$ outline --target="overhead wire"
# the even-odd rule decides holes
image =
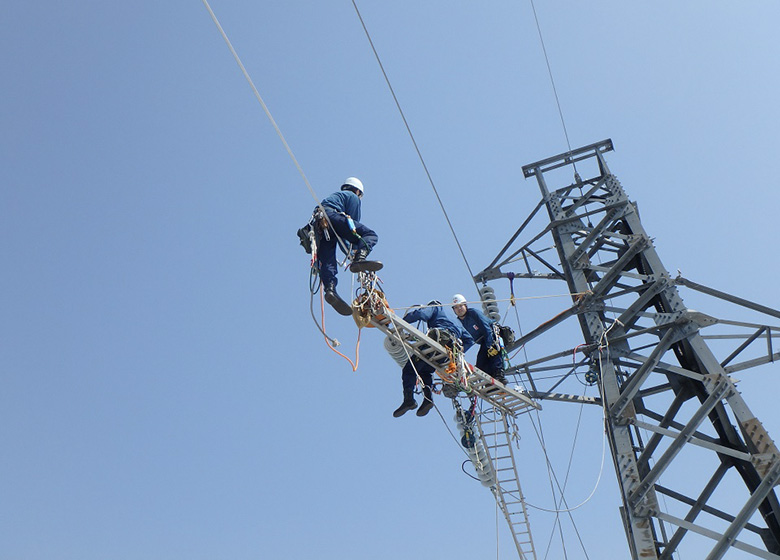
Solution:
[[[471,278],[478,290],[478,287],[473,272],[444,205],[419,147],[393,87],[376,48],[360,11],[355,0],[351,1],[382,73],[411,140],[443,213],[458,248]],[[548,56],[535,6],[531,0],[531,4],[545,59],[556,102],[568,149],[571,151],[571,145],[561,105]],[[571,521],[581,545],[587,557],[587,552],[584,547],[582,540],[572,517]],[[546,456],[549,470],[553,468],[552,467],[544,445],[542,436],[540,440]],[[564,495],[565,485],[561,492],[560,499],[562,503],[566,503]],[[551,471],[551,485],[553,478],[558,481],[553,471]],[[571,464],[571,458],[567,472],[567,482]],[[594,490],[586,501],[595,493],[595,488]],[[441,412],[435,407],[440,416]],[[537,437],[541,436],[537,430]],[[603,466],[603,453],[602,455],[602,468]],[[563,543],[565,556],[565,543]],[[541,424],[539,428],[541,431]],[[571,516],[570,509],[569,516]],[[562,542],[563,537],[561,533]]]
[[[414,147],[416,152],[435,195],[451,232],[471,278],[475,285],[474,276],[473,272],[448,214],[432,177],[403,110],[376,48],[360,11],[355,0],[351,1],[382,73]]]
[[[606,433],[602,442],[602,459],[598,477],[592,491],[581,503],[573,507],[569,506],[564,494],[565,487],[561,488],[545,444],[541,417],[537,409],[536,413],[538,425],[534,422],[533,417],[528,415],[544,455],[550,479],[551,488],[556,505],[553,509],[537,506],[526,501],[528,507],[556,515],[556,525],[560,534],[564,557],[566,557],[565,543],[563,538],[562,529],[558,517],[562,512],[567,514],[584,554],[588,559],[588,554],[578,528],[572,515],[573,511],[582,507],[591,500],[600,484],[604,464],[606,448]],[[517,306],[513,306],[515,311],[515,317],[522,337],[522,326]],[[518,352],[522,351],[525,355],[526,362],[528,361],[527,350],[524,345]],[[560,498],[556,497],[555,486],[559,488]],[[572,458],[576,442],[576,434],[572,447]],[[561,509],[559,504],[564,504],[566,508]],[[551,535],[551,540],[554,534],[555,527]],[[577,433],[579,430],[579,419],[578,421]],[[525,386],[521,376],[520,381]],[[550,545],[548,542],[548,552]]]
[[[606,441],[606,432],[602,442],[602,457],[601,466],[597,481],[592,492],[583,502],[573,508],[569,508],[564,495],[565,488],[567,484],[577,438],[576,432],[573,444],[563,488],[560,487],[545,446],[541,423],[541,418],[536,410],[539,423],[538,430],[532,418],[532,424],[539,440],[547,463],[551,485],[554,478],[560,492],[560,503],[567,504],[567,509],[561,511],[557,497],[555,498],[556,506],[554,510],[539,507],[529,503],[529,507],[556,514],[556,525],[561,529],[558,517],[560,513],[564,512],[568,513],[576,534],[584,553],[587,558],[587,552],[571,513],[572,511],[581,507],[591,499],[599,485],[603,469]],[[552,89],[568,150],[571,151],[571,144],[562,108],[545,43],[537,11],[533,0],[529,0],[533,14]],[[518,298],[513,295],[510,299],[514,308],[519,330],[522,338],[522,328],[517,307],[513,304]],[[524,344],[520,349],[512,355],[510,359],[517,355],[520,351],[524,352],[527,363],[528,359],[526,348]],[[577,433],[580,423],[583,404],[582,403],[577,425]],[[564,556],[566,556],[565,545],[561,532],[561,541],[564,548]],[[576,163],[573,163],[576,178],[577,176]],[[524,383],[521,376],[521,383]],[[548,542],[548,552],[550,544]]]
[[[535,5],[533,0],[529,0],[531,6],[539,37],[548,72],[554,95],[557,107],[567,145],[569,152],[572,149],[561,105],[551,67],[542,32],[541,27]],[[574,169],[576,173],[576,163],[574,163]]]
[[[387,74],[356,2],[352,0],[353,5],[396,105],[428,179],[471,278],[474,279],[474,274],[433,179]],[[304,171],[263,99],[236,51],[207,0],[202,0],[212,19],[227,45],[231,53],[244,76],[303,180],[313,199],[319,206],[319,200]],[[553,76],[534,3],[530,0],[555,97],[558,110],[569,150],[571,147],[563,113]],[[341,355],[350,362],[355,370],[357,359],[355,363],[332,347],[330,341],[338,342],[326,335],[324,329],[319,328],[332,350]],[[565,504],[565,498],[561,494],[561,499]],[[324,324],[324,302],[323,305],[323,326]],[[437,407],[438,414],[444,419]],[[343,241],[339,237],[339,242],[343,245]]]
[[[559,513],[567,513],[568,516],[584,554],[588,558],[587,550],[584,545],[582,538],[572,515],[575,508],[569,508],[566,498],[547,451],[541,424],[541,418],[538,418],[540,422],[538,429],[531,416],[529,418],[539,441],[544,455],[550,479],[551,488],[553,492],[553,496],[555,496],[555,487],[557,487],[560,497],[561,503],[567,506],[567,509],[558,511],[558,509],[551,511],[556,513],[556,519]],[[565,548],[565,544],[562,532],[562,526],[556,522],[560,530],[562,546]],[[529,507],[536,509],[543,509],[528,503]],[[576,507],[580,507],[585,504],[581,504]]]
[[[529,0],[533,15],[551,85],[568,150],[571,151],[571,144],[558,91],[552,69],[534,0]],[[559,486],[561,503],[566,503],[564,493],[568,480],[574,453],[583,407],[584,403],[580,407],[576,431],[563,488]],[[606,429],[602,441],[602,458],[600,472],[595,486],[593,490],[583,503],[573,508],[569,508],[567,503],[567,511],[571,517],[571,511],[580,507],[589,501],[595,492],[601,479],[606,451]],[[538,417],[539,425],[539,430],[536,429],[536,425],[532,422],[542,447],[548,466],[549,473],[557,480],[544,444],[541,423],[541,417]],[[573,519],[570,519],[587,557],[587,554]],[[558,516],[561,511],[556,497],[556,523],[559,523]],[[520,325],[519,313],[515,307],[518,326],[522,335],[522,329]],[[577,164],[573,162],[575,177],[577,176]],[[532,508],[550,511],[543,508],[528,504]],[[522,349],[526,356],[526,363],[528,360],[525,345]]]
[[[355,0],[351,1],[358,17],[399,112],[439,204],[466,266],[474,284],[478,288],[473,272],[449,217],[408,122],[376,48]],[[552,71],[536,9],[533,0],[530,0],[532,9],[557,107],[568,149],[571,152],[571,145],[560,100]],[[549,459],[544,443],[540,424],[539,429],[534,428],[542,445],[551,475],[551,485],[554,478],[559,487],[560,493],[560,502],[567,505],[564,493],[569,476],[574,453],[574,445],[573,445],[566,476],[564,487],[560,487]],[[601,471],[596,486],[589,497],[581,504],[573,508],[565,510],[571,518],[571,511],[584,505],[594,494],[601,477]],[[584,552],[587,558],[587,552],[572,517],[571,521]],[[562,512],[558,506],[558,500],[556,497],[556,515]],[[605,450],[602,454],[602,472],[603,468]],[[580,412],[577,427],[577,433],[579,430]],[[565,555],[565,544],[561,535]],[[604,451],[605,443],[603,441],[602,445]],[[441,417],[441,412],[436,408]],[[574,169],[576,174],[576,163]],[[575,434],[575,444],[577,439]]]
[[[593,488],[589,494],[582,502],[575,506],[567,507],[563,509],[556,504],[555,509],[549,509],[529,503],[526,505],[534,509],[551,513],[566,513],[574,511],[582,507],[590,501],[594,495],[600,484],[602,476],[606,453],[606,433],[602,438],[602,455],[599,473]],[[568,484],[569,477],[573,460],[575,448],[581,422],[584,403],[581,403],[578,419],[566,474],[561,492],[561,504],[563,501],[563,494]]]
[[[573,518],[571,512],[585,505],[594,496],[602,478],[606,452],[606,441],[607,437],[606,426],[602,438],[602,458],[598,476],[593,489],[587,497],[578,505],[569,507],[564,494],[567,485],[575,448],[584,402],[581,407],[566,476],[563,487],[559,483],[547,452],[541,425],[541,418],[537,411],[537,416],[540,424],[538,430],[531,417],[531,422],[539,440],[548,466],[548,470],[551,475],[551,485],[554,478],[560,493],[560,503],[556,497],[556,509],[545,508],[526,502],[528,506],[534,509],[556,514],[556,525],[561,528],[558,518],[559,513],[568,513],[576,534],[584,553],[588,558],[588,554]],[[614,322],[605,330],[602,322],[602,332],[599,342],[600,348],[605,347],[609,353],[608,332],[618,323]],[[599,353],[599,366],[600,370],[599,383],[603,384],[601,357]],[[602,414],[607,415],[604,401],[602,399]],[[566,509],[561,509],[558,503],[566,504]],[[548,552],[552,539],[552,534],[548,545]],[[599,386],[602,394],[603,394],[603,386]],[[603,419],[606,423],[606,415]],[[519,313],[517,317],[519,323]]]

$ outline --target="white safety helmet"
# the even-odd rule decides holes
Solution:
[[[354,177],[348,177],[342,185],[341,190],[345,190],[345,187],[352,187],[358,190],[359,194],[363,196],[364,188],[362,182],[358,178]]]
[[[455,294],[452,299],[452,301],[453,305],[466,304],[467,302],[466,298],[461,294]]]

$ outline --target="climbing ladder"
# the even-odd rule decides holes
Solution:
[[[468,395],[475,393],[482,399],[509,416],[513,417],[531,409],[540,409],[541,405],[534,401],[523,391],[511,388],[495,380],[488,374],[462,360],[456,364],[455,371],[450,371],[452,360],[450,353],[447,349],[396,315],[390,310],[385,308],[371,317],[370,323],[396,342],[401,344],[407,349],[408,353],[431,365],[446,384],[455,386]]]
[[[525,500],[520,485],[513,445],[514,427],[507,415],[494,408],[477,414],[477,423],[481,440],[495,472],[496,484],[491,489],[508,524],[521,559],[528,560],[536,559]]]
[[[454,399],[462,392],[466,396],[476,395],[490,405],[477,414],[477,424],[480,437],[495,475],[495,483],[490,488],[507,522],[520,558],[524,560],[536,560],[527,512],[518,476],[512,444],[514,431],[514,419],[517,415],[542,407],[523,390],[510,388],[464,360],[462,355],[454,355],[449,350],[396,315],[385,304],[383,298],[372,298],[370,291],[371,281],[364,277],[362,284],[368,289],[362,310],[372,325],[384,333],[393,341],[403,346],[410,357],[415,356],[433,367],[444,382],[444,395]]]

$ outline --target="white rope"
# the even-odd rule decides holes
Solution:
[[[314,200],[319,204],[319,200],[314,191],[297,159],[291,149],[280,129],[270,112],[233,46],[209,4],[207,0],[202,0],[211,17],[227,45],[243,74],[253,91],[256,97],[283,144],[290,157],[301,175]]]
[[[317,205],[324,213],[331,230],[337,238],[339,243],[346,254],[348,253],[345,243],[332,226],[325,210],[293,152],[254,83],[236,51],[207,0],[202,0],[212,19],[228,47],[235,60],[266,115],[272,125],[303,180],[312,197]]]
[[[582,507],[591,500],[599,486],[602,478],[606,452],[606,430],[605,428],[602,439],[602,454],[599,472],[593,488],[589,495],[579,504],[573,507],[562,509],[557,507],[554,509],[546,508],[526,502],[529,507],[542,511],[550,513],[566,513],[574,511]],[[532,422],[549,468],[552,469],[549,457],[543,439],[532,420]],[[608,342],[604,345],[608,332],[619,322],[615,320],[609,328],[604,329],[602,324],[602,334],[600,338],[599,345],[608,349]],[[600,370],[599,381],[603,383],[602,367],[600,353],[599,356],[599,366]],[[603,414],[606,414],[605,404],[602,398],[602,406]],[[561,489],[561,499],[564,504],[565,500],[563,494],[563,489]],[[572,452],[576,443],[576,436],[575,439]],[[517,318],[519,329],[519,314]],[[601,395],[604,394],[602,385]],[[554,470],[552,470],[553,477],[555,477]],[[539,418],[540,426],[541,429],[541,418]]]
[[[605,463],[606,437],[606,433],[602,438],[602,456],[600,468],[594,487],[588,496],[579,504],[573,507],[562,509],[549,509],[526,502],[526,505],[534,509],[550,513],[566,513],[574,511],[584,506],[591,500],[599,486],[602,478],[604,463]],[[546,449],[544,449],[545,456],[547,456]]]

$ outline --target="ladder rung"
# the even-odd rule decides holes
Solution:
[[[504,503],[508,505],[511,505],[519,503],[523,503],[523,500],[508,500],[510,501],[504,500]]]

